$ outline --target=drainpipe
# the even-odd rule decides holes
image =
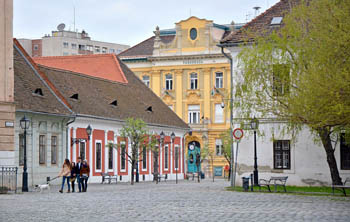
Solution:
[[[224,56],[229,59],[230,63],[230,74],[231,78],[230,93],[230,130],[231,148],[231,158],[230,162],[231,170],[230,168],[231,174],[230,172],[231,187],[235,187],[235,178],[234,180],[235,175],[233,175],[233,168],[234,156],[233,137],[233,125],[232,127],[233,121],[233,62],[232,57],[225,53],[224,50],[224,46],[221,45],[221,51]]]
[[[72,120],[66,123],[66,159],[70,159],[68,157],[68,150],[70,146],[70,141],[68,141],[69,129],[69,127],[68,127],[71,123],[75,122],[76,118],[76,116],[74,116]]]

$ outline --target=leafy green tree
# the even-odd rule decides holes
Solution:
[[[134,172],[136,168],[137,170],[137,165],[139,161],[143,161],[142,157],[144,151],[152,150],[152,152],[160,152],[156,146],[157,141],[155,136],[150,134],[147,129],[146,123],[141,119],[137,119],[129,118],[125,120],[125,124],[120,131],[120,136],[124,138],[128,138],[131,145],[131,153],[125,152],[125,153],[129,162],[131,163],[131,185],[135,184],[134,183]],[[119,150],[121,149],[121,145],[109,143],[108,146],[111,146]],[[140,148],[146,148],[145,150]]]
[[[283,26],[270,33],[264,33],[255,39],[254,43],[245,46],[238,57],[238,64],[242,74],[235,95],[237,99],[235,105],[241,117],[249,118],[254,114],[269,118],[273,117],[286,122],[285,130],[299,130],[306,126],[313,132],[315,136],[322,144],[326,153],[333,184],[341,184],[341,180],[334,155],[335,146],[331,139],[339,135],[340,130],[349,129],[350,123],[350,0],[316,0],[314,1],[303,1],[291,10],[283,19]],[[275,28],[271,27],[270,31]]]
[[[233,166],[231,164],[231,144],[234,142],[231,137],[231,132],[232,131],[228,130],[226,131],[220,135],[220,137],[222,141],[222,153],[229,166],[229,173],[228,180],[230,180],[232,168]]]

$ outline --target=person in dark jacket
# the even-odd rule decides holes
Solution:
[[[90,168],[86,160],[84,160],[80,171],[80,176],[83,189],[83,192],[86,192],[87,190],[87,182],[89,177],[90,169]]]
[[[82,165],[81,158],[82,157],[78,157],[78,161],[75,166],[75,170],[77,183],[78,184],[79,192],[81,192],[81,182],[80,173]]]
[[[71,172],[70,183],[71,181],[72,192],[75,192],[75,186],[76,174],[77,176],[76,171],[76,166],[75,162],[71,162]]]

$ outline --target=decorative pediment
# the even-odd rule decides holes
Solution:
[[[191,91],[187,92],[187,99],[188,103],[194,103],[198,102],[199,98],[200,100],[201,98],[200,92],[196,90],[197,91]]]

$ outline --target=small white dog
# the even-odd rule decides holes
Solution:
[[[35,189],[40,189],[40,193],[42,193],[44,189],[45,190],[46,189],[49,193],[50,191],[50,184],[46,183],[48,184],[35,185]]]

